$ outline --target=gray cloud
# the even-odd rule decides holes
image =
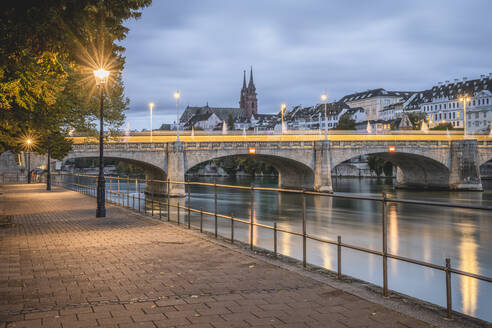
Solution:
[[[379,87],[404,90],[423,90],[440,81],[466,76],[470,78],[492,71],[489,55],[492,51],[489,34],[492,24],[488,16],[492,8],[492,2],[484,0],[468,1],[374,1],[272,0],[268,1],[192,0],[173,2],[154,0],[154,4],[144,11],[141,19],[128,23],[130,33],[125,41],[127,64],[123,75],[131,108],[127,115],[132,128],[148,128],[148,101],[155,101],[154,126],[176,118],[173,91],[178,89],[182,92],[181,110],[187,105],[202,105],[206,103],[217,106],[238,106],[239,92],[242,82],[242,71],[253,65],[259,101],[259,112],[278,112],[280,103],[310,105],[318,102],[321,93],[326,89],[332,101],[352,92]]]

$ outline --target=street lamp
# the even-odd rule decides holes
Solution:
[[[104,122],[103,110],[104,86],[107,82],[109,75],[109,71],[102,69],[94,70],[94,74],[96,81],[96,85],[98,85],[100,89],[100,116],[99,151],[99,174],[97,180],[97,202],[96,217],[106,217],[105,200],[105,189],[104,166],[104,152],[103,154],[104,141],[103,120]]]
[[[152,125],[152,117],[154,104],[153,102],[149,102],[150,116],[150,141],[152,144],[152,130],[153,132]]]
[[[177,132],[177,142],[181,141],[180,140],[179,137],[179,120],[178,105],[180,97],[180,93],[178,89],[174,94],[174,97],[176,101],[176,118],[177,128],[176,126]]]
[[[466,107],[466,103],[470,101],[470,97],[465,95],[459,98],[460,103],[461,102],[463,102],[463,104],[464,118],[463,116],[464,124],[464,134],[466,137],[467,133],[467,123],[466,118],[467,120]]]
[[[326,92],[323,92],[321,96],[321,99],[324,103],[325,120],[325,133],[327,129],[327,106],[326,99],[327,101],[327,96]]]
[[[286,104],[284,103],[282,103],[281,106],[281,130],[283,134],[284,132],[284,112],[286,108]]]
[[[30,164],[30,152],[32,144],[32,141],[29,137],[25,142],[26,143],[27,155],[27,181],[29,185],[31,182]]]

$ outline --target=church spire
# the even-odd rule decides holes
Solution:
[[[249,89],[253,91],[255,91],[255,87],[253,79],[252,65],[251,67],[250,72],[250,77],[249,81],[248,88]]]
[[[243,74],[243,90],[246,89],[246,72],[244,69]]]

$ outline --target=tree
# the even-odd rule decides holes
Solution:
[[[123,85],[121,79],[121,71],[124,65],[123,48],[115,42],[125,38],[129,29],[122,25],[128,18],[138,18],[140,14],[139,9],[149,5],[152,0],[51,0],[43,1],[27,0],[13,4],[9,2],[0,4],[0,152],[9,149],[16,150],[21,136],[31,129],[41,136],[58,132],[65,136],[72,129],[79,131],[95,131],[95,123],[98,118],[98,102],[92,74],[92,69],[102,65],[110,66],[112,79],[106,90],[108,96],[105,115],[110,128],[117,129],[124,120],[123,112],[128,106],[128,101],[123,95]],[[49,127],[43,118],[49,118]]]
[[[427,117],[425,113],[420,112],[417,112],[413,113],[409,113],[407,114],[413,126],[413,129],[416,130],[420,130],[422,125],[422,122],[426,122],[427,124]]]
[[[355,130],[355,120],[351,119],[351,116],[347,113],[346,113],[341,116],[337,125],[334,129],[335,130]]]
[[[449,122],[445,123],[440,123],[436,126],[430,129],[433,130],[450,130],[454,129],[454,126]]]

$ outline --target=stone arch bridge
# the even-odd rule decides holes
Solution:
[[[397,168],[397,186],[403,188],[445,189],[452,190],[482,190],[479,166],[492,158],[492,140],[362,140],[357,140],[260,141],[153,142],[107,142],[104,148],[105,158],[124,160],[141,166],[145,171],[148,179],[184,181],[186,172],[196,165],[214,159],[232,156],[251,156],[269,163],[279,171],[279,186],[284,187],[304,188],[332,192],[331,170],[340,163],[360,155],[375,155],[393,163]],[[94,143],[75,143],[72,152],[64,159],[99,157],[99,145]],[[184,195],[184,185],[171,185],[170,195],[177,196]],[[250,149],[254,149],[255,155],[250,154]],[[159,192],[166,192],[160,188]]]

